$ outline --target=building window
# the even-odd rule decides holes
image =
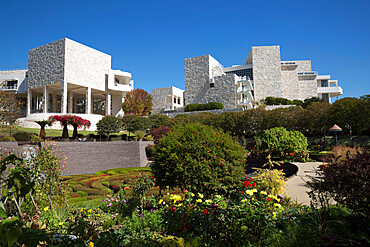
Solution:
[[[321,80],[321,87],[328,87],[328,80]]]
[[[176,97],[174,97],[174,102],[176,105]]]
[[[322,94],[322,98],[325,102],[329,102],[329,95],[327,94]]]
[[[177,100],[178,105],[179,104],[180,104],[181,99],[179,97]]]
[[[214,88],[215,86],[215,84],[214,83],[210,83],[210,88]]]
[[[7,83],[6,88],[9,89],[17,89],[17,87],[18,81],[16,80],[10,80],[12,81],[7,81]]]
[[[247,77],[248,79],[248,76],[250,80],[253,80],[253,72],[252,68],[247,68],[249,69],[244,69],[232,71],[226,72],[226,74],[235,74],[240,77]]]

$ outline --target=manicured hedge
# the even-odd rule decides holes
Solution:
[[[202,104],[190,104],[186,105],[184,112],[199,111],[207,110],[220,109],[224,109],[224,105],[222,103],[216,102],[208,102],[210,103]]]

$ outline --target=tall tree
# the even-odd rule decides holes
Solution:
[[[129,114],[143,116],[149,115],[152,108],[152,98],[150,94],[144,90],[142,89],[134,89],[126,94],[125,100],[122,104],[122,108],[125,114]]]

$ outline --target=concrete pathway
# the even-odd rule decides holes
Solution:
[[[305,187],[305,181],[309,180],[309,176],[315,176],[316,174],[315,170],[317,170],[318,166],[322,164],[322,162],[311,162],[301,163],[295,162],[294,164],[298,166],[298,171],[296,176],[294,176],[287,181],[287,193],[290,198],[295,202],[305,205],[310,205],[310,200],[306,192],[309,189]]]

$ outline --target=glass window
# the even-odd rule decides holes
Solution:
[[[325,102],[329,102],[329,95],[327,94],[322,94],[322,98]]]
[[[180,104],[180,98],[178,98],[177,101],[178,104]]]
[[[174,97],[174,102],[176,105],[176,97]]]
[[[328,80],[322,80],[321,83],[321,87],[328,87]]]
[[[214,83],[210,83],[210,88],[214,88],[215,87]]]

